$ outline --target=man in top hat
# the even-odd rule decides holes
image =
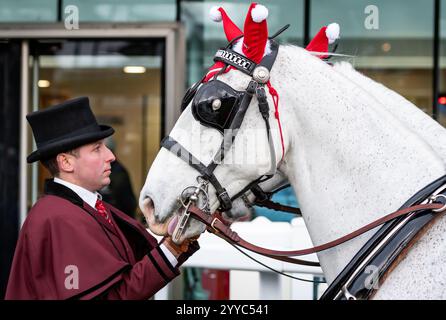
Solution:
[[[112,127],[98,124],[90,108],[88,97],[80,97],[44,110],[28,114],[27,119],[32,128],[38,149],[26,158],[29,163],[40,161],[54,177],[45,182],[44,194],[31,209],[19,235],[6,293],[6,299],[148,299],[179,274],[179,266],[199,248],[197,240],[190,240],[177,247],[170,238],[164,238],[160,245],[145,229],[142,225],[119,210],[101,200],[101,195],[96,191],[110,184],[111,163],[116,159],[103,140],[115,133]]]

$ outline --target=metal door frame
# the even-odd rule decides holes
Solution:
[[[164,95],[165,106],[164,115],[164,135],[172,129],[180,114],[179,106],[184,89],[185,77],[185,34],[183,24],[176,22],[172,23],[95,23],[80,23],[79,29],[67,30],[63,23],[21,24],[0,24],[0,39],[22,39],[21,72],[21,109],[20,132],[19,193],[19,227],[21,227],[27,215],[27,202],[29,198],[28,172],[30,168],[26,162],[26,156],[30,151],[31,132],[26,121],[26,114],[31,111],[30,95],[29,48],[29,39],[85,39],[92,38],[101,39],[126,38],[131,39],[142,38],[146,39],[155,38],[163,38],[165,42],[165,72]]]

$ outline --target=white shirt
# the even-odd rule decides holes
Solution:
[[[102,196],[97,192],[92,192],[84,188],[56,177],[55,176],[54,181],[55,182],[61,184],[67,187],[73,191],[85,202],[94,209],[96,205],[96,202],[98,198],[102,200]]]
[[[85,202],[93,208],[95,209],[97,199],[102,200],[102,196],[97,192],[92,192],[84,188],[56,177],[55,177],[53,182],[61,184],[72,190],[74,192]],[[174,267],[179,263],[175,257],[165,245],[161,243],[160,248],[173,267]]]

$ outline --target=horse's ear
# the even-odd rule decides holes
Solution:
[[[222,7],[215,6],[211,8],[210,12],[210,16],[212,20],[216,22],[219,22],[223,21],[223,25],[224,31],[228,41],[230,42],[234,39],[243,35],[242,31],[237,27],[237,26],[230,18]]]
[[[323,53],[328,53],[328,45],[333,43],[339,38],[340,30],[339,24],[335,23],[332,23],[327,26],[322,27],[316,35],[307,46],[306,50],[314,52]],[[317,56],[322,59],[329,56],[321,54]]]
[[[254,3],[252,3],[249,8],[248,13],[245,20],[244,29],[244,35],[242,49],[244,55],[252,60],[257,63],[261,61],[264,55],[266,46],[268,41],[268,35],[267,24],[266,20],[268,16],[268,9],[262,5]]]
[[[209,13],[212,20],[216,22],[223,22],[224,31],[228,41],[230,42],[234,40],[243,36],[242,32],[237,26],[229,17],[223,8],[218,6],[213,6]],[[202,82],[206,82],[214,76],[214,75],[222,70],[222,68],[225,68],[225,64],[220,61],[213,63],[213,65],[209,68],[208,72],[202,80]]]

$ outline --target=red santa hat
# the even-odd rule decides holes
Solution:
[[[310,42],[307,46],[306,50],[315,52],[319,52],[324,53],[328,52],[328,45],[333,43],[339,38],[340,30],[339,24],[335,23],[332,23],[327,26],[322,27],[316,35]],[[328,57],[328,55],[319,55],[318,57],[322,59]]]
[[[247,16],[245,20],[244,29],[244,36],[242,49],[245,56],[257,63],[261,61],[263,57],[265,52],[265,48],[268,40],[268,35],[267,24],[266,20],[268,16],[268,9],[262,5],[254,3],[252,3],[249,8]]]
[[[223,21],[224,32],[225,32],[227,39],[229,42],[233,40],[235,38],[243,35],[243,33],[237,26],[229,17],[223,8],[215,6],[211,8],[210,12],[210,16],[212,20],[216,22],[220,22]]]
[[[234,50],[245,55],[248,58],[257,63],[261,61],[267,49],[268,39],[268,35],[266,19],[268,16],[268,9],[262,5],[253,2],[249,7],[247,16],[245,20],[244,29],[244,34],[229,17],[222,7],[215,7],[211,8],[210,13],[211,19],[216,22],[222,21],[225,34],[229,42],[240,36],[244,37],[234,44]],[[222,62],[216,62],[209,70],[204,80],[205,83],[225,66]],[[228,67],[226,72],[232,69],[232,67]]]

